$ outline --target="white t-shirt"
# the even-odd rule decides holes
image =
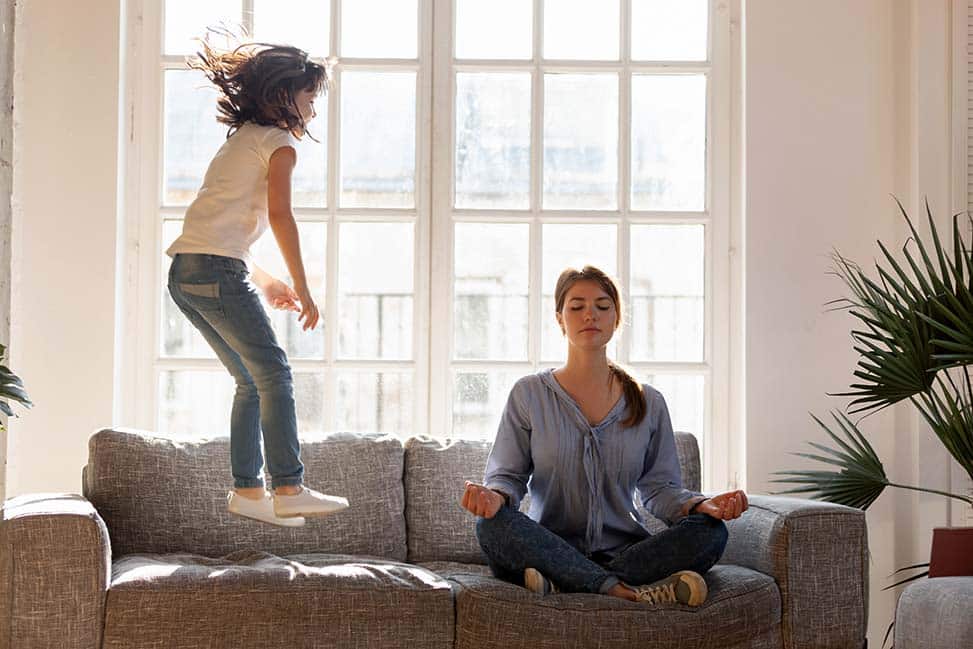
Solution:
[[[171,257],[179,253],[211,254],[235,258],[250,262],[250,245],[265,232],[269,224],[267,202],[268,169],[271,156],[278,148],[288,146],[296,148],[298,140],[290,131],[272,126],[263,126],[248,122],[231,135],[220,148],[209,165],[201,187],[196,197],[187,209],[182,233],[165,252]]]

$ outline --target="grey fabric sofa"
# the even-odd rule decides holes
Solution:
[[[543,597],[490,577],[474,535],[474,518],[458,506],[464,479],[480,479],[490,444],[466,441],[444,444],[427,439],[341,434],[301,442],[309,484],[328,492],[347,495],[354,506],[329,518],[310,520],[304,528],[277,528],[230,516],[225,507],[229,447],[226,437],[189,443],[132,431],[102,430],[91,437],[82,495],[42,494],[13,498],[4,505],[0,525],[0,649],[184,648],[309,647],[441,649],[590,647],[604,649],[718,648],[860,649],[866,625],[867,548],[864,516],[859,510],[802,500],[753,496],[750,510],[730,525],[729,545],[723,560],[706,575],[711,596],[698,610],[677,604],[646,606],[598,595],[564,594]],[[686,486],[699,488],[699,454],[692,435],[676,435]]]

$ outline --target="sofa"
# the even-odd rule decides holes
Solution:
[[[814,501],[754,495],[744,516],[729,523],[729,542],[721,562],[705,575],[710,597],[697,609],[678,604],[645,605],[594,594],[539,595],[491,577],[474,535],[475,519],[458,505],[465,479],[481,480],[490,445],[486,442],[348,434],[301,440],[308,485],[350,498],[352,508],[297,528],[278,528],[229,515],[225,503],[229,470],[229,439],[172,439],[132,430],[100,430],[89,439],[89,460],[83,471],[83,495],[33,493],[6,501],[0,523],[0,649],[297,648],[309,647],[440,649],[584,648],[860,649],[864,643],[867,603],[867,548],[865,518],[859,510]],[[686,487],[699,489],[700,461],[695,437],[679,433],[676,441]],[[646,525],[655,530],[663,525],[646,513]]]

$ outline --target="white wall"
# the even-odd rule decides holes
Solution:
[[[958,205],[949,205],[949,0],[788,0],[747,0],[745,33],[746,297],[746,378],[747,484],[753,493],[780,489],[770,482],[773,472],[810,465],[787,453],[803,450],[805,440],[828,441],[807,412],[823,417],[845,403],[825,394],[847,390],[857,358],[848,335],[854,320],[845,313],[827,313],[823,303],[846,294],[843,284],[827,273],[831,248],[867,266],[879,253],[875,239],[897,247],[905,241],[905,228],[889,195],[897,194],[914,214],[924,193],[943,217]],[[928,559],[928,527],[945,523],[943,501],[888,491],[868,511],[871,564],[870,641],[878,646],[892,617],[895,593],[882,591],[894,569]],[[935,484],[946,468],[944,455],[908,405],[866,419],[862,427],[885,462],[887,472],[907,483]]]
[[[34,0],[17,4],[15,40],[13,227],[11,366],[23,379],[36,406],[10,422],[7,463],[7,496],[36,491],[79,491],[87,438],[94,429],[111,423],[112,397],[118,98],[119,0],[88,0],[81,2]]]

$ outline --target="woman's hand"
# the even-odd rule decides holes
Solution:
[[[465,489],[461,502],[463,507],[475,515],[487,518],[493,518],[500,509],[506,503],[504,498],[500,493],[481,485],[466,480]]]
[[[269,282],[265,283],[262,288],[265,297],[267,301],[273,308],[281,310],[300,311],[300,308],[297,303],[299,299],[297,293],[281,280],[272,277]]]
[[[737,490],[717,495],[700,502],[695,508],[695,513],[703,513],[720,520],[731,520],[739,517],[742,513],[748,509],[748,500],[744,491]]]

